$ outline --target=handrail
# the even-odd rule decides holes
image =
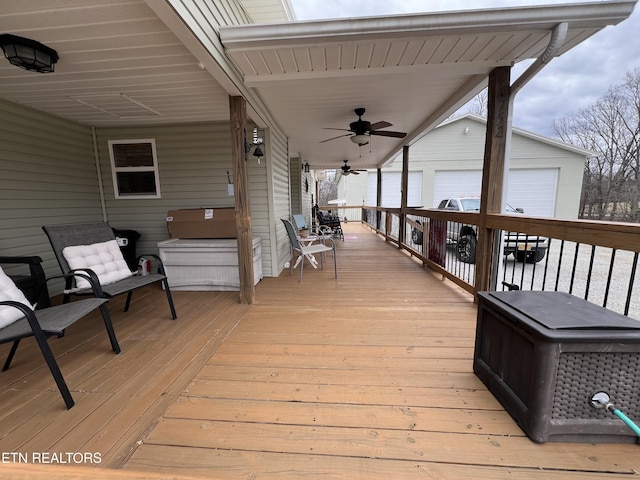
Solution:
[[[640,287],[640,279],[636,290],[636,273],[640,265],[640,225],[618,222],[552,219],[509,214],[487,214],[486,227],[501,234],[503,238],[500,265],[494,265],[496,288],[567,291],[625,315],[632,313],[640,319],[640,297],[636,292]],[[427,267],[438,272],[471,293],[477,293],[475,282],[475,251],[471,260],[462,260],[460,247],[450,238],[434,237],[436,244],[446,244],[434,255],[434,246],[429,244],[431,223],[437,228],[435,221],[445,222],[446,229],[460,232],[458,237],[463,237],[463,228],[468,231],[479,223],[479,214],[474,212],[455,212],[432,209],[368,207],[363,206],[362,220],[388,241],[409,252]],[[398,232],[400,215],[408,216],[404,242],[400,242]],[[382,218],[378,229],[372,219],[376,217]],[[615,283],[615,289],[610,288]]]

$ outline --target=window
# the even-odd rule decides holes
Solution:
[[[115,198],[139,199],[146,198],[161,198],[160,191],[155,139],[129,139],[127,140],[110,140],[108,144],[113,176]]]

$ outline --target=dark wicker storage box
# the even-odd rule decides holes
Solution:
[[[478,317],[473,370],[533,441],[606,442],[632,443],[637,441],[635,434],[617,418],[603,409],[597,410],[590,406],[591,396],[598,391],[607,392],[616,406],[634,421],[640,420],[640,322],[607,310],[577,297],[559,292],[535,292],[513,291],[509,292],[479,292]]]

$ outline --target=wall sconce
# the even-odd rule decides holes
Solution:
[[[252,143],[246,142],[246,131],[245,134],[245,154],[247,154],[250,152],[251,148],[255,147],[253,154],[253,156],[257,158],[259,165],[260,163],[260,157],[265,156],[260,147],[264,143],[264,139],[258,136],[258,128],[254,126],[253,133]],[[246,155],[245,156],[245,161],[247,160]]]
[[[57,62],[59,57],[56,51],[34,40],[9,34],[2,34],[0,37],[0,46],[9,62],[14,65],[27,70],[42,73],[50,73],[54,71],[54,66]]]
[[[469,128],[470,127],[466,126],[463,131],[464,134],[468,134],[469,132]]]
[[[307,161],[302,166],[302,172],[305,173],[309,173],[310,171],[310,166]]]

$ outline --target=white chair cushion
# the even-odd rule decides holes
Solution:
[[[68,246],[63,249],[62,253],[71,269],[92,269],[97,276],[101,285],[105,285],[116,282],[133,275],[125,261],[116,240],[86,245]],[[78,288],[91,288],[90,283],[83,278],[76,277],[76,284]]]
[[[29,303],[22,291],[18,289],[14,282],[10,279],[0,267],[0,301],[15,301],[23,304],[33,310],[34,307]],[[24,316],[22,312],[16,308],[8,306],[0,306],[0,328],[3,328],[13,323]]]

